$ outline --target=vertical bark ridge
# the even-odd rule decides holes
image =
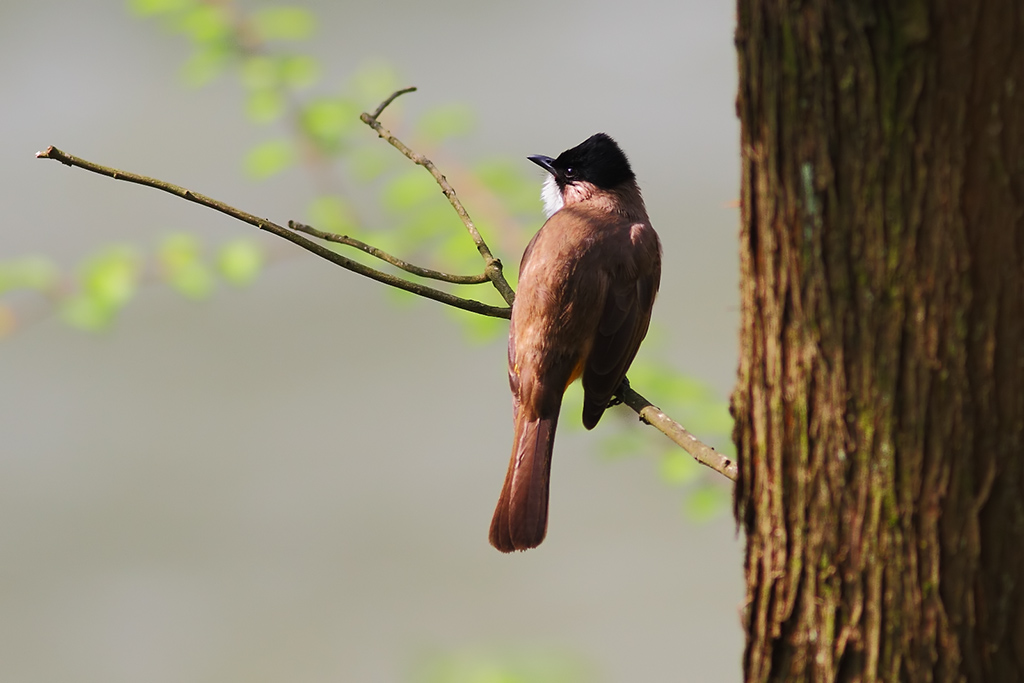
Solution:
[[[737,108],[742,124],[741,359],[733,405],[740,470],[734,511],[747,536],[746,680],[1024,681],[1024,6],[1016,0],[965,3],[954,0],[909,0],[903,3],[739,0],[737,37],[741,77]]]

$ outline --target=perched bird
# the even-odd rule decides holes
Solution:
[[[490,543],[502,553],[539,546],[546,535],[550,469],[555,432],[564,392],[570,383],[582,375],[584,398],[582,421],[587,430],[595,427],[622,383],[647,331],[661,273],[661,245],[650,221],[634,174],[624,153],[612,138],[601,132],[554,158],[539,155],[527,157],[549,173],[541,193],[548,219],[528,245],[520,265],[519,285],[512,311],[508,350],[508,376],[513,397],[514,439],[510,463],[490,529]]]

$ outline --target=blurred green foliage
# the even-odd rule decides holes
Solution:
[[[245,170],[248,176],[257,180],[263,180],[279,173],[291,165],[295,161],[293,145],[289,139],[276,139],[263,142],[254,147],[245,156]]]
[[[324,85],[322,65],[297,47],[316,33],[317,21],[310,11],[296,6],[267,6],[247,13],[233,3],[198,0],[128,0],[128,8],[137,16],[158,21],[165,30],[185,38],[192,48],[179,73],[184,85],[200,88],[224,76],[235,77],[245,93],[240,111],[254,125],[269,129],[266,138],[241,155],[241,170],[254,181],[267,181],[287,172],[306,171],[321,191],[307,206],[305,220],[318,229],[356,236],[409,261],[461,275],[481,271],[482,264],[475,247],[432,178],[377,138],[358,119],[401,85],[397,74],[388,64],[370,63],[351,69],[341,85]],[[40,295],[72,327],[90,331],[106,330],[143,285],[161,282],[194,301],[211,297],[220,281],[242,287],[257,279],[270,258],[258,241],[240,238],[213,248],[193,234],[175,231],[150,250],[121,244],[103,247],[67,273],[48,258],[33,255],[0,263],[0,337],[18,328],[18,318],[8,296]],[[493,251],[506,257],[506,278],[515,286],[517,268],[511,252],[523,247],[540,222],[539,186],[526,165],[501,158],[445,169]],[[642,355],[629,372],[630,382],[674,418],[728,455],[732,423],[726,403],[704,384],[677,371],[656,351],[658,330],[655,326]],[[655,452],[657,472],[668,485],[681,488],[683,509],[692,520],[707,520],[728,508],[727,486],[655,430],[634,428],[631,421],[605,418],[602,451],[611,458]],[[539,655],[510,659],[503,655],[462,654],[437,657],[424,664],[420,679],[425,683],[467,683],[570,682],[594,679],[580,663],[560,655]],[[473,110],[463,103],[439,104],[418,114],[412,127],[404,126],[404,101],[399,99],[385,113],[386,124],[415,149],[433,159],[449,140],[470,133],[476,120]],[[506,334],[507,322],[441,306],[473,341],[489,341]],[[568,391],[563,412],[577,414],[582,403],[578,383]],[[493,303],[504,303],[488,285],[478,285],[467,295]],[[384,264],[333,243],[327,245],[379,268]],[[409,294],[388,288],[390,298],[408,304],[420,301]],[[565,426],[580,428],[577,420],[563,420]]]
[[[29,256],[0,263],[0,295],[19,290],[32,290],[44,292],[53,288],[59,280],[59,270],[55,264],[46,257],[38,256]]]
[[[339,85],[323,85],[321,64],[299,48],[316,33],[317,20],[309,10],[291,5],[267,6],[248,11],[233,3],[204,0],[127,0],[128,10],[142,18],[157,21],[165,31],[186,39],[191,49],[179,73],[187,87],[202,87],[221,77],[234,77],[243,88],[244,98],[240,112],[254,125],[268,130],[267,136],[241,155],[241,171],[255,181],[267,181],[293,170],[306,170],[322,193],[311,200],[302,219],[320,229],[361,237],[382,249],[437,269],[466,273],[479,272],[483,266],[472,243],[429,174],[380,141],[358,118],[400,86],[393,67],[375,61],[353,68]],[[93,331],[105,330],[142,285],[163,282],[189,298],[204,299],[214,292],[218,275],[236,286],[251,283],[267,258],[256,242],[235,242],[213,261],[203,257],[205,247],[198,236],[175,232],[150,255],[125,247],[111,248],[80,265],[78,273],[65,273],[51,260],[23,258],[0,263],[0,297],[15,291],[36,291],[75,328]],[[470,184],[474,189],[461,192],[465,201],[487,192],[486,204],[501,215],[483,218],[483,224],[502,224],[505,240],[525,245],[530,221],[537,215],[537,192],[522,170]],[[474,113],[465,105],[448,103],[429,108],[418,117],[410,141],[417,149],[432,155],[448,140],[471,130]],[[471,339],[491,339],[504,333],[504,323],[449,311],[463,323]],[[0,335],[18,330],[17,311],[6,298],[0,300]],[[468,294],[501,305],[501,298],[485,284]],[[402,131],[402,102],[395,102],[385,115]],[[347,255],[387,269],[381,262],[348,250]],[[412,302],[409,294],[390,292],[392,298]],[[494,168],[495,161],[484,161],[482,168]],[[507,211],[504,198],[515,199]],[[472,178],[473,167],[461,171]]]
[[[169,234],[150,254],[132,245],[117,244],[105,246],[86,258],[76,267],[66,274],[51,259],[36,256],[0,262],[0,296],[30,292],[44,297],[52,303],[64,321],[77,329],[94,332],[105,330],[116,320],[117,315],[135,296],[141,287],[152,282],[162,282],[189,298],[197,300],[207,298],[216,287],[218,277],[230,285],[240,286],[250,284],[260,273],[266,258],[262,247],[251,239],[237,239],[220,246],[213,258],[206,258],[203,244],[192,233]],[[0,338],[16,330],[16,318],[8,299],[0,299]]]
[[[316,26],[316,20],[311,12],[303,8],[292,6],[271,6],[254,11],[250,16],[253,25],[261,39],[265,41],[288,40],[294,41],[308,39],[313,33]]]
[[[221,77],[235,77],[245,93],[240,111],[253,125],[268,129],[266,137],[240,156],[243,173],[252,180],[265,182],[287,172],[306,171],[321,193],[309,202],[304,219],[318,229],[355,236],[407,260],[441,270],[463,274],[479,272],[483,265],[470,238],[430,175],[384,143],[358,119],[401,85],[392,66],[375,62],[352,68],[340,84],[324,84],[322,65],[299,48],[317,32],[314,14],[298,6],[267,6],[248,12],[233,3],[198,0],[128,0],[128,7],[137,16],[158,21],[164,29],[189,41],[191,52],[179,71],[184,85],[200,88]],[[105,330],[143,285],[162,282],[192,300],[212,296],[220,280],[240,287],[256,280],[269,258],[256,240],[235,240],[212,250],[193,234],[175,231],[150,252],[126,245],[111,245],[96,252],[67,275],[49,259],[32,256],[0,263],[0,297],[22,291],[44,296],[71,326],[90,331]],[[495,253],[506,256],[506,276],[514,287],[517,270],[509,252],[522,247],[541,221],[538,180],[525,165],[502,158],[479,160],[462,168],[448,161],[445,170]],[[630,382],[670,415],[728,455],[732,422],[726,404],[705,385],[676,370],[656,351],[660,331],[654,326],[641,356],[629,371]],[[603,452],[611,457],[657,452],[657,469],[664,482],[681,489],[684,509],[692,519],[708,519],[727,508],[726,486],[654,430],[636,429],[620,420],[621,429],[604,428]],[[402,97],[385,112],[385,123],[413,148],[431,158],[442,156],[447,142],[472,131],[475,112],[463,103],[442,103],[419,113],[410,127],[405,125]],[[507,322],[442,307],[465,331],[470,341],[490,341],[507,333]],[[0,336],[17,328],[17,316],[4,298],[0,300]],[[492,287],[477,284],[467,295],[495,304],[503,303]],[[567,394],[564,411],[578,413],[582,395],[577,384]],[[387,265],[334,243],[327,245],[379,268]],[[420,301],[408,293],[388,288],[389,298],[407,305]],[[521,680],[479,677],[464,680]]]
[[[347,234],[356,230],[357,220],[352,207],[345,199],[337,196],[326,195],[314,199],[309,205],[307,212],[311,223],[323,230],[333,232],[337,234]]]
[[[339,85],[324,84],[322,66],[300,46],[317,32],[314,14],[299,6],[267,6],[247,12],[234,3],[197,0],[128,0],[128,7],[137,16],[158,21],[166,31],[186,38],[192,51],[179,72],[185,85],[198,88],[224,76],[235,77],[245,93],[241,112],[254,125],[268,129],[267,136],[242,155],[242,172],[255,181],[267,181],[287,172],[305,171],[322,193],[310,200],[303,219],[319,229],[355,236],[404,259],[451,273],[478,273],[483,265],[473,244],[431,176],[377,138],[358,118],[399,87],[400,81],[392,66],[374,61],[352,69]],[[0,263],[0,296],[18,290],[39,292],[59,310],[63,319],[77,328],[94,331],[107,328],[142,285],[160,281],[195,301],[211,296],[219,279],[237,286],[253,282],[268,259],[259,243],[241,239],[223,246],[213,257],[197,235],[174,231],[150,254],[121,244],[105,248],[82,263],[75,273],[66,275],[52,262],[39,256]],[[536,177],[524,165],[500,158],[479,160],[463,168],[445,168],[493,251],[506,254],[506,276],[515,287],[516,268],[507,251],[523,247],[541,219]],[[657,346],[658,328],[654,326],[641,356],[630,370],[630,380],[667,413],[727,453],[732,422],[725,403],[705,385],[675,370],[651,348]],[[659,452],[658,470],[665,481],[684,490],[684,505],[691,516],[706,517],[728,497],[716,479],[654,430],[621,429],[608,433],[602,450],[609,456]],[[385,113],[386,124],[416,150],[434,159],[448,141],[473,130],[475,112],[463,103],[442,103],[419,113],[411,127],[404,126],[404,98],[398,99]],[[507,322],[442,307],[473,342],[493,340],[506,334]],[[18,327],[15,311],[0,298],[0,335]],[[489,285],[480,285],[464,290],[470,296],[495,304],[504,303]],[[327,246],[381,269],[383,263],[333,243]],[[409,306],[419,300],[408,293],[387,289],[389,299]],[[582,399],[577,386],[568,392],[565,411],[576,411]]]
[[[638,454],[655,454],[659,477],[668,485],[681,490],[683,511],[690,520],[705,521],[725,512],[729,507],[731,489],[718,474],[701,465],[657,430],[634,428],[635,413],[620,409],[609,413],[602,421],[601,426],[605,433],[601,440],[601,454],[612,459],[634,457]],[[731,439],[732,421],[727,402],[716,395],[709,386],[672,367],[671,363],[657,349],[652,355],[646,347],[630,369],[628,378],[632,386],[670,416],[717,450],[730,457],[735,457]],[[579,415],[582,409],[582,388],[578,382],[569,387],[563,405],[562,414]],[[581,430],[582,426],[578,419],[560,420],[559,429]],[[608,425],[619,428],[608,434]]]
[[[235,239],[225,244],[220,248],[216,262],[217,270],[227,283],[237,286],[248,285],[256,279],[264,266],[265,256],[263,250],[253,242],[247,239]]]
[[[301,166],[323,193],[310,201],[304,219],[315,227],[359,237],[379,248],[428,267],[459,273],[479,272],[483,266],[472,243],[430,175],[381,142],[358,119],[401,85],[391,66],[374,61],[351,69],[340,85],[324,84],[320,64],[297,47],[316,33],[316,18],[307,10],[293,6],[269,6],[247,13],[234,4],[184,0],[173,2],[130,0],[129,7],[136,15],[158,20],[164,29],[190,40],[192,52],[181,72],[186,85],[201,86],[222,75],[235,77],[245,93],[244,116],[256,126],[276,125],[276,130],[243,155],[243,171],[251,179],[265,181]],[[476,216],[478,226],[493,238],[499,230],[503,242],[524,245],[539,214],[536,184],[525,168],[512,166],[506,161],[484,160],[465,169],[449,170],[465,204],[487,206],[487,213]],[[403,100],[397,100],[385,114],[386,123],[418,151],[432,157],[451,139],[469,133],[474,123],[474,111],[464,103],[441,103],[418,114],[410,131],[403,126]],[[501,323],[473,321],[466,324],[467,333],[476,340],[503,334]],[[495,304],[504,303],[493,289],[486,285],[474,287],[468,295]],[[409,296],[393,292],[390,297],[404,301]],[[371,259],[369,265],[383,267]]]
[[[429,144],[437,144],[449,138],[465,134],[472,130],[475,120],[475,113],[466,105],[459,102],[446,105],[442,105],[427,112],[419,118],[416,129],[420,137]]]
[[[436,655],[423,661],[412,678],[416,683],[591,683],[599,678],[584,661],[561,650],[535,648],[514,652],[506,651],[466,651]]]
[[[188,298],[201,299],[206,298],[211,292],[214,286],[214,280],[210,269],[201,257],[202,248],[198,239],[190,233],[175,233],[166,237],[158,248],[157,258],[166,280],[172,287]]]
[[[76,290],[62,301],[61,312],[64,318],[70,325],[89,330],[100,329],[108,325],[114,317],[131,299],[136,291],[141,272],[142,259],[133,247],[125,245],[111,245],[91,256],[79,267]]]

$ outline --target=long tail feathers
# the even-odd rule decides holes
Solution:
[[[543,541],[546,534],[550,469],[557,416],[545,418],[527,418],[521,410],[516,417],[514,447],[504,485],[492,521],[490,532],[490,542],[498,551],[509,552],[536,547]]]

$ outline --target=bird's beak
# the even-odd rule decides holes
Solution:
[[[535,155],[526,157],[531,161],[540,166],[553,175],[557,174],[553,165],[554,159],[550,157],[541,155]]]

